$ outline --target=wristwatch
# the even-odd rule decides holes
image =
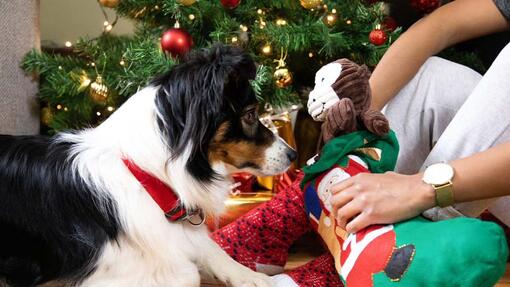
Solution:
[[[450,164],[444,163],[439,163],[428,166],[425,171],[422,180],[426,183],[432,185],[435,191],[435,197],[437,206],[441,207],[445,207],[453,205],[454,201],[453,185],[452,180],[454,176],[454,170]]]

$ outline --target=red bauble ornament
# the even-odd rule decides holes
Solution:
[[[393,17],[389,16],[388,16],[381,23],[383,28],[388,31],[392,32],[397,29],[398,25],[396,21]]]
[[[220,0],[221,4],[226,8],[230,9],[234,9],[235,8],[240,4],[241,0]]]
[[[369,37],[370,42],[375,45],[378,46],[385,44],[388,38],[387,34],[382,30],[380,29],[375,29],[370,32]]]
[[[426,14],[430,13],[436,9],[440,6],[441,6],[441,0],[411,0],[410,4],[413,8],[422,13]]]
[[[161,40],[161,46],[164,51],[170,53],[172,57],[182,57],[190,51],[193,46],[193,41],[192,37],[188,32],[183,29],[179,28],[171,28],[163,33]]]

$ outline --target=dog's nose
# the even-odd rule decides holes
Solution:
[[[293,149],[289,149],[288,153],[287,151],[287,156],[290,162],[291,162],[295,160],[296,160],[297,156],[297,152],[294,150]]]

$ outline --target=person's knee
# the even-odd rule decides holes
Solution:
[[[466,66],[438,57],[430,57],[421,68],[416,80],[418,85],[421,89],[426,87],[431,90],[427,93],[427,101],[432,105],[437,104],[445,108],[456,110],[464,103],[483,76]]]
[[[457,82],[469,81],[470,82],[475,82],[474,84],[480,80],[482,76],[477,72],[468,67],[445,59],[435,56],[428,59],[422,66],[419,72],[420,76],[430,79],[434,79],[434,81],[438,81],[442,79],[451,80],[457,80]]]

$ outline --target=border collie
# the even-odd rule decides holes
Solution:
[[[190,224],[204,216],[218,215],[231,185],[229,174],[242,169],[262,176],[283,172],[297,156],[293,150],[258,121],[256,97],[250,83],[256,72],[255,62],[238,48],[216,45],[210,49],[196,52],[134,95],[103,123],[94,129],[59,134],[54,137],[32,136],[0,136],[0,277],[12,286],[35,286],[49,281],[60,282],[74,286],[112,287],[127,286],[159,286],[194,287],[200,284],[199,269],[213,274],[220,280],[232,286],[269,286],[270,282],[266,276],[252,271],[234,261],[210,239],[205,227]],[[165,196],[174,202],[165,202]]]

